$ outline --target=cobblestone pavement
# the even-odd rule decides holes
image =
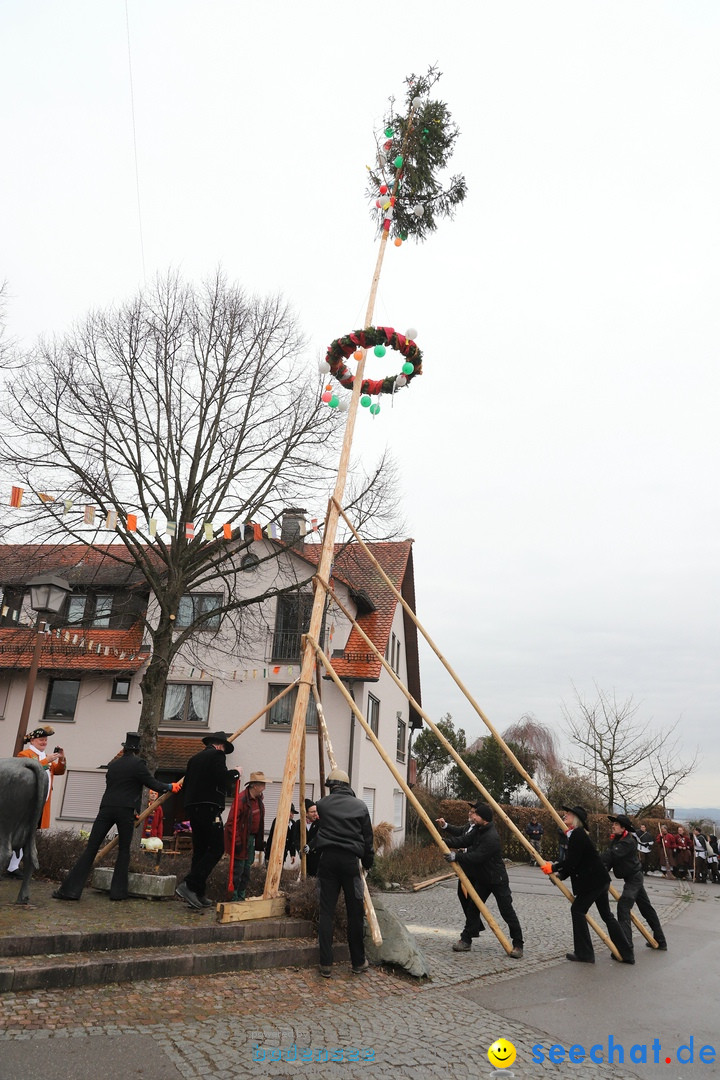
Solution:
[[[386,893],[386,902],[411,929],[429,962],[433,978],[420,981],[382,967],[354,977],[346,964],[338,965],[329,981],[313,970],[289,969],[111,985],[73,990],[31,991],[1,997],[0,1077],[31,1079],[33,1061],[41,1055],[43,1080],[89,1076],[102,1069],[110,1070],[114,1080],[147,1077],[156,1080],[208,1080],[264,1076],[282,1080],[299,1075],[356,1080],[363,1077],[461,1080],[498,1074],[487,1060],[487,1048],[498,1036],[508,1039],[519,1049],[515,1067],[503,1070],[506,1077],[544,1075],[549,1069],[558,1080],[578,1076],[578,1065],[540,1064],[530,1061],[530,1045],[539,1042],[547,1047],[554,1041],[520,1021],[507,1019],[476,1002],[478,987],[511,980],[521,1000],[524,979],[531,973],[563,963],[571,941],[568,901],[530,866],[511,867],[511,883],[526,942],[525,958],[511,961],[488,929],[464,955],[451,952],[463,922],[453,881],[418,893]],[[677,885],[660,879],[648,879],[650,894],[664,924],[672,921],[689,901]],[[633,975],[634,970],[604,963],[601,944],[592,978],[607,980]],[[593,1065],[598,1080],[633,1078],[644,1073],[611,1065]],[[79,1071],[68,1073],[63,1045],[82,1055]],[[707,885],[703,900],[720,896],[720,888]],[[123,1054],[107,1057],[105,1047],[121,1045]],[[309,1064],[302,1048],[312,1048],[313,1062]],[[503,928],[492,899],[488,904]],[[18,1061],[30,1062],[18,1073]]]

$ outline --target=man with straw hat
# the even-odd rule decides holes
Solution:
[[[251,773],[243,791],[237,795],[232,804],[225,827],[225,851],[229,854],[234,851],[233,864],[233,891],[230,897],[231,901],[245,901],[250,877],[250,873],[256,854],[264,850],[264,816],[265,812],[263,794],[266,785],[269,781],[262,771]]]

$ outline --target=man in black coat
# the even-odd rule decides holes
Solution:
[[[107,765],[106,788],[84,852],[70,871],[60,888],[53,892],[53,898],[64,900],[79,900],[92,869],[94,860],[109,830],[115,825],[118,836],[118,852],[109,894],[111,900],[125,900],[128,896],[128,871],[135,816],[139,809],[143,786],[161,792],[180,791],[180,784],[170,784],[159,781],[151,774],[144,759],[139,757],[140,737],[138,733],[128,733],[123,745],[123,754]]]
[[[612,824],[609,848],[601,854],[602,861],[606,868],[624,881],[623,891],[617,905],[617,916],[619,924],[632,949],[632,933],[631,910],[636,902],[639,910],[650,926],[660,951],[667,951],[667,943],[657,913],[651,904],[644,886],[643,872],[637,848],[637,840],[630,820],[626,815],[610,816],[608,818]]]
[[[327,978],[331,976],[334,915],[341,888],[345,898],[348,925],[347,934],[353,974],[362,974],[369,966],[365,954],[363,937],[364,885],[360,864],[368,871],[374,863],[373,832],[368,809],[364,801],[356,797],[350,785],[348,774],[336,767],[329,774],[325,783],[331,793],[316,803],[319,820],[316,848],[319,856],[318,873],[320,898],[319,927],[320,975]]]
[[[238,771],[227,769],[226,756],[235,751],[225,731],[208,734],[202,740],[206,747],[189,760],[183,784],[184,806],[191,824],[193,852],[190,870],[186,877],[176,888],[176,894],[193,908],[201,909],[214,905],[205,895],[207,879],[224,853],[224,826],[222,818],[228,787],[238,779]]]
[[[587,811],[580,805],[569,807],[563,806],[563,820],[566,827],[567,849],[563,860],[555,863],[546,862],[542,867],[544,874],[556,873],[560,879],[570,878],[575,897],[571,906],[574,952],[565,954],[568,960],[587,963],[595,963],[594,952],[586,915],[594,902],[610,936],[625,963],[634,964],[633,951],[617,920],[611,913],[608,895],[610,877],[587,831]]]
[[[461,866],[484,904],[492,892],[495,897],[500,913],[507,924],[513,946],[510,957],[520,959],[523,954],[523,939],[521,927],[513,906],[509,881],[502,855],[502,845],[496,829],[492,823],[493,811],[488,804],[479,801],[471,806],[468,826],[463,828],[450,825],[442,818],[436,820],[444,832],[447,845],[453,848],[464,848],[464,852],[453,851],[445,854],[445,859]],[[462,882],[458,882],[458,896],[467,920],[458,940],[453,946],[453,951],[460,952],[470,951],[473,937],[477,937],[485,928],[478,909],[472,899],[464,894]]]
[[[300,819],[293,823],[294,835],[294,844],[297,849],[306,855],[306,877],[316,877],[319,860],[319,855],[317,851],[317,836],[319,828],[319,821],[316,803],[309,799],[305,799],[305,838],[303,842],[300,836]]]

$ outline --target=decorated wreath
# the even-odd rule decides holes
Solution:
[[[379,380],[363,379],[361,386],[362,394],[375,395],[392,393],[398,388],[406,385],[416,376],[422,374],[422,354],[416,343],[410,336],[397,333],[393,328],[377,326],[356,331],[333,341],[328,348],[325,360],[332,375],[345,388],[352,390],[354,383],[354,376],[345,363],[350,355],[361,349],[373,348],[376,356],[384,356],[387,346],[401,353],[405,359],[400,374],[387,376]]]

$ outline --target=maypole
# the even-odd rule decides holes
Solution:
[[[334,492],[328,506],[317,573],[320,579],[329,581],[358,408],[367,406],[374,416],[381,410],[378,401],[371,405],[371,397],[396,392],[421,373],[422,355],[414,341],[415,331],[399,334],[390,327],[373,327],[372,322],[381,271],[389,238],[393,235],[395,247],[411,236],[422,242],[437,226],[437,219],[450,216],[466,196],[464,177],[455,175],[444,189],[437,176],[449,161],[458,132],[445,103],[430,99],[429,92],[441,74],[432,67],[424,77],[409,76],[404,111],[399,113],[392,98],[384,122],[384,141],[378,141],[376,165],[369,169],[368,194],[381,239],[370,290],[364,329],[337,339],[329,346],[323,372],[329,372],[344,388],[352,390]],[[310,642],[320,642],[325,596],[322,587],[315,592],[308,633],[304,643],[301,670],[277,814],[278,824],[288,822],[294,782],[297,777],[307,708],[315,679],[316,653]],[[405,357],[400,374],[375,380],[364,379],[367,351],[371,346],[378,357],[385,355],[387,344]],[[271,854],[263,897],[277,897],[284,853],[279,846]],[[329,383],[321,398],[332,408],[342,408],[344,403]],[[358,364],[354,376],[345,363],[352,353]]]

